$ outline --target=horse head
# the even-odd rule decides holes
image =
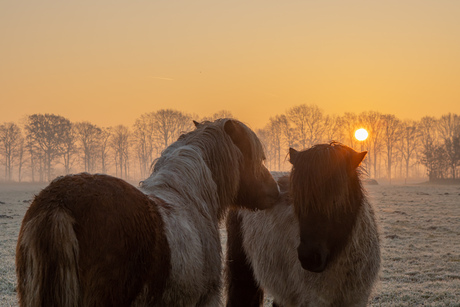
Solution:
[[[231,140],[236,150],[240,153],[239,170],[239,180],[238,189],[233,204],[237,206],[252,209],[264,209],[272,207],[276,202],[279,197],[279,190],[276,182],[264,164],[265,156],[261,142],[253,131],[244,124],[234,119],[218,119],[215,123],[221,124],[225,133]],[[194,121],[195,126],[199,129],[203,128],[212,123],[208,122],[199,123]]]
[[[293,147],[289,149],[290,161],[292,165],[290,191],[295,211],[299,221],[300,235],[300,243],[297,249],[298,259],[304,269],[313,272],[323,272],[345,246],[350,236],[363,199],[363,192],[357,169],[367,152],[359,153],[344,145],[334,142],[329,144],[321,144],[304,151],[296,151]]]

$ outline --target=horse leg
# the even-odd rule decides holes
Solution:
[[[222,306],[222,299],[220,291],[215,292],[214,290],[214,292],[207,295],[206,296],[206,297],[201,299],[196,305],[196,307],[209,307]]]
[[[253,271],[246,256],[243,246],[241,222],[241,217],[238,215],[236,210],[231,210],[228,215],[227,220],[227,230],[228,234],[226,262],[226,279],[227,285],[226,289],[227,293],[227,307],[242,307],[240,306],[255,307],[262,306],[263,300],[263,290],[260,289],[254,277]]]

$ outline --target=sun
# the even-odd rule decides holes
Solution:
[[[362,141],[366,140],[368,136],[368,132],[363,128],[359,128],[361,129],[356,130],[355,134],[355,138],[360,141]]]

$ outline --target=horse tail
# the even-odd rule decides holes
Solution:
[[[58,204],[41,202],[37,196],[24,218],[19,235],[16,253],[16,271],[18,280],[17,291],[20,306],[27,307],[49,306],[74,307],[78,306],[80,301],[78,267],[79,243],[74,228],[75,220],[69,211]]]

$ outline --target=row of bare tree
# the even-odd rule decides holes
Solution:
[[[132,127],[121,125],[107,128],[99,127],[89,122],[73,122],[61,116],[50,114],[35,114],[28,116],[22,127],[12,122],[0,125],[0,164],[4,169],[2,181],[49,181],[58,175],[73,173],[82,171],[107,173],[130,180],[141,180],[149,175],[151,162],[160,155],[161,151],[178,138],[180,134],[193,128],[192,119],[199,119],[176,110],[165,109],[141,115]],[[457,178],[458,166],[460,162],[460,116],[450,113],[437,118],[427,116],[418,121],[398,119],[395,115],[383,114],[371,111],[358,114],[346,112],[343,116],[327,115],[318,106],[302,104],[289,109],[283,114],[270,118],[268,124],[257,132],[265,146],[268,167],[272,170],[285,171],[291,167],[285,158],[289,147],[303,149],[319,143],[338,141],[359,150],[365,150],[369,152],[364,165],[368,175],[374,178],[410,178],[427,176],[432,180],[439,178]],[[369,133],[368,140],[361,142],[355,139],[354,132],[359,128],[365,128]],[[211,120],[222,117],[233,117],[229,111],[221,111],[213,115],[198,120]]]
[[[221,117],[232,117],[229,111],[221,111],[211,116],[199,119],[175,110],[163,109],[158,111],[144,114],[139,117],[131,128],[123,125],[105,128],[98,126],[86,121],[73,123],[61,116],[52,114],[34,114],[27,117],[22,127],[13,122],[3,123],[0,127],[0,166],[4,166],[3,179],[0,173],[0,181],[20,181],[44,182],[49,181],[59,175],[74,173],[83,171],[92,173],[96,172],[107,173],[126,179],[137,180],[148,177],[152,160],[160,155],[161,151],[178,138],[180,134],[193,128],[193,120],[211,120]]]
[[[408,120],[402,120],[393,115],[371,111],[358,114],[352,113],[346,113],[342,116],[328,115],[315,105],[307,105],[303,104],[289,109],[286,113],[270,118],[269,122],[258,134],[265,144],[269,168],[273,170],[286,170],[290,167],[286,160],[287,148],[292,147],[300,149],[307,148],[315,144],[333,141],[338,141],[359,150],[367,150],[369,153],[365,161],[365,168],[368,175],[374,178],[401,178],[405,179],[428,176],[431,181],[440,178],[457,178],[458,168],[460,161],[460,116],[450,113],[438,118],[427,116],[418,121]],[[365,128],[370,135],[362,143],[355,138],[354,133],[358,128]]]

